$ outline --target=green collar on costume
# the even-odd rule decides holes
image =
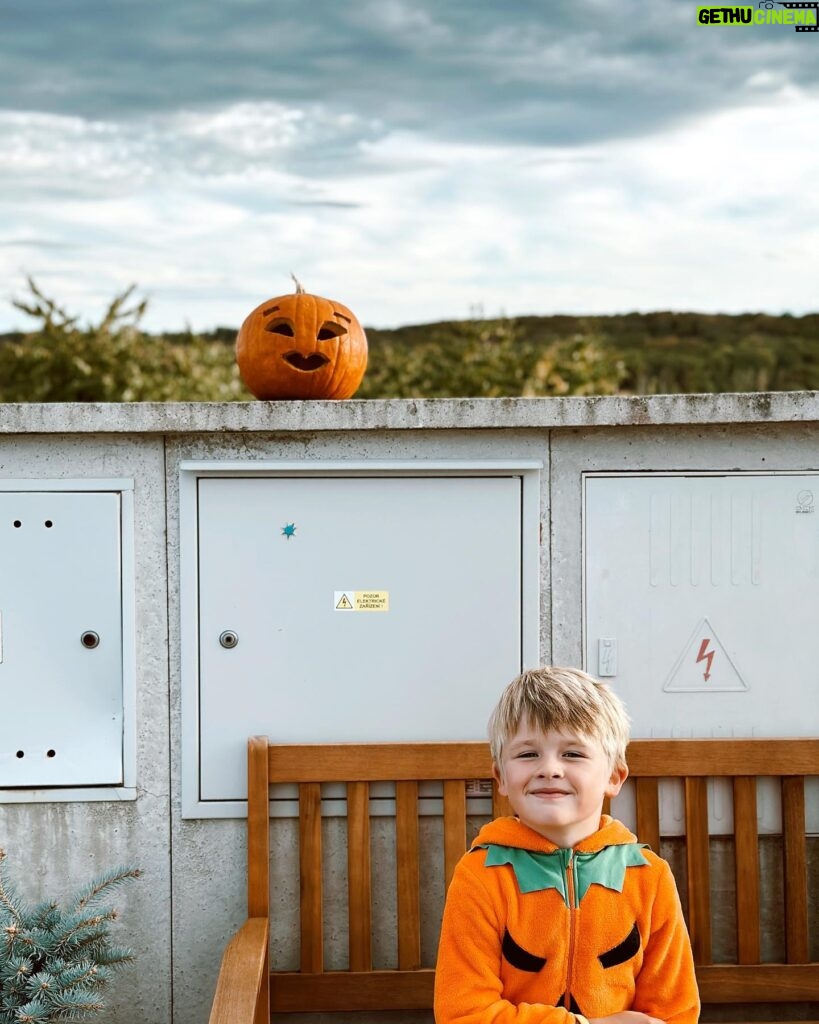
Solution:
[[[493,844],[484,844],[477,848],[488,850],[484,866],[491,867],[508,864],[512,867],[521,893],[526,893],[554,888],[569,906],[567,872],[573,864],[576,901],[581,901],[591,885],[595,883],[618,892],[622,892],[627,868],[646,866],[648,862],[641,851],[645,844],[629,843],[605,847],[599,851],[589,853],[575,852],[569,849],[559,849],[551,853],[535,852],[523,849]]]

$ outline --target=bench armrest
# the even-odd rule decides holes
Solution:
[[[267,918],[249,918],[232,938],[226,948],[222,961],[209,1020],[209,1024],[257,1024],[269,1021],[269,923]]]

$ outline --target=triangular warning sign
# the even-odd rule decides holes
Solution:
[[[698,623],[669,675],[663,688],[665,692],[737,692],[748,691],[749,687],[730,658],[707,618],[703,618]]]
[[[354,607],[352,603],[346,593],[342,593],[340,598],[336,605],[336,610],[353,610]]]

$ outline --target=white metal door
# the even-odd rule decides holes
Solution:
[[[716,475],[650,474],[589,475],[585,480],[584,555],[585,660],[590,672],[608,680],[628,705],[635,737],[697,736],[815,736],[819,731],[819,670],[814,643],[819,595],[819,475],[743,474]],[[778,804],[771,793],[763,803],[764,826],[778,830]],[[667,800],[666,815],[682,821],[682,799],[680,794]],[[718,788],[712,794],[711,818],[720,819],[722,802]],[[819,828],[819,806],[812,811]]]
[[[16,492],[0,492],[0,709],[0,787],[59,787],[121,784],[123,777],[123,702],[120,496],[115,493]]]
[[[204,801],[233,801],[245,796],[245,740],[254,732],[293,742],[483,738],[488,714],[504,684],[522,668],[521,607],[522,482],[520,476],[346,478],[207,478],[198,480],[200,798]]]

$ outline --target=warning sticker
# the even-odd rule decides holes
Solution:
[[[669,675],[663,688],[665,692],[741,692],[749,689],[715,632],[708,619],[704,618],[698,623]]]
[[[334,609],[338,611],[366,611],[385,612],[389,611],[389,591],[363,591],[345,590],[334,592]]]

